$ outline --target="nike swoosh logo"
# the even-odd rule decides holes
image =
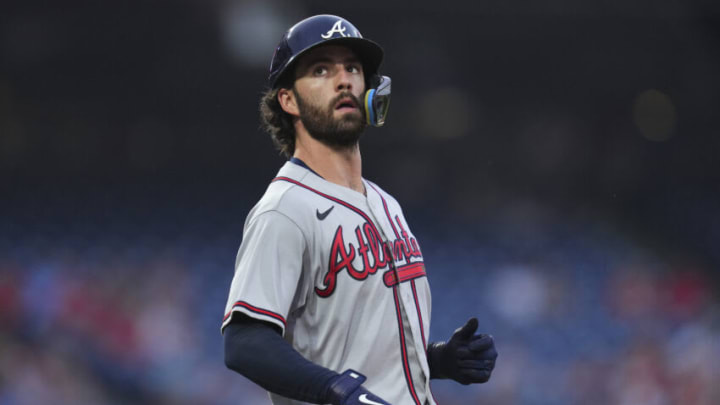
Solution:
[[[382,403],[371,400],[367,398],[367,394],[362,394],[361,396],[360,394],[359,400],[361,403],[373,405],[383,405]]]
[[[333,209],[334,207],[334,205],[327,210],[322,213],[318,210],[316,208],[316,215],[318,219],[322,221],[323,220],[326,218]]]

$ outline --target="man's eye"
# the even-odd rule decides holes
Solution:
[[[327,68],[323,66],[319,66],[314,69],[314,74],[317,75],[322,75],[326,73],[327,72]]]
[[[351,65],[347,67],[347,71],[351,73],[359,73],[359,69],[358,67],[354,65]]]

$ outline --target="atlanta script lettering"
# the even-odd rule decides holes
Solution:
[[[338,226],[334,236],[330,251],[328,271],[323,280],[323,288],[316,287],[315,292],[321,297],[328,297],[335,291],[338,274],[344,270],[353,278],[357,280],[363,280],[380,270],[394,267],[396,263],[411,263],[411,259],[423,258],[415,238],[409,236],[399,217],[395,215],[395,221],[400,230],[398,239],[391,241],[383,241],[374,225],[367,222],[355,228],[354,236],[355,242],[350,241],[346,243],[342,226]],[[362,265],[358,268],[353,264],[358,255],[362,259]]]

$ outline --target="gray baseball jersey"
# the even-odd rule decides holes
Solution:
[[[363,179],[366,195],[327,181],[300,164],[289,161],[281,169],[246,220],[222,327],[229,323],[235,312],[277,325],[288,342],[308,360],[338,372],[351,368],[367,376],[366,388],[394,405],[435,405],[429,386],[429,370],[426,354],[426,335],[429,330],[431,299],[422,255],[416,239],[410,230],[397,201],[373,183]],[[305,403],[270,394],[274,405],[297,405]]]

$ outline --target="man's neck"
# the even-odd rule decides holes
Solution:
[[[365,192],[364,185],[362,181],[362,165],[359,144],[349,148],[336,149],[307,136],[297,138],[294,156],[306,163],[310,168],[316,172],[326,180],[364,194]]]

